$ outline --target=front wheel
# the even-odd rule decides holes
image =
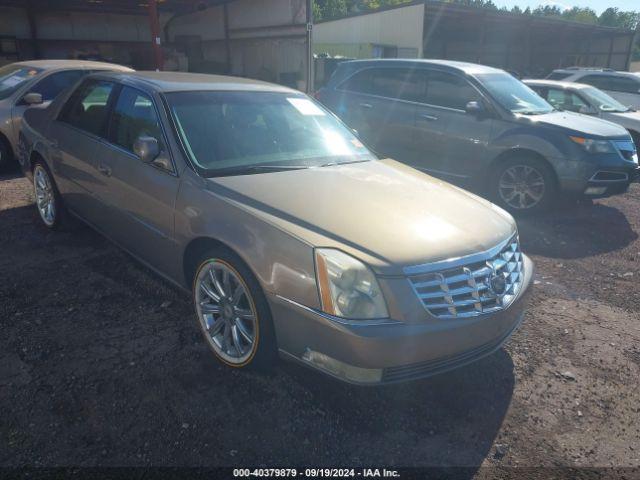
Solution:
[[[537,158],[514,158],[501,164],[495,171],[490,182],[492,199],[512,213],[532,213],[546,210],[554,199],[557,192],[557,185],[554,173],[551,168]]]
[[[251,272],[236,255],[224,249],[214,249],[204,257],[196,273],[193,288],[193,299],[200,327],[207,343],[217,358],[226,365],[237,368],[246,367],[268,368],[274,363],[277,353],[275,338],[269,307],[259,284]]]

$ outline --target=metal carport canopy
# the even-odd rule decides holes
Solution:
[[[154,54],[155,66],[158,71],[163,69],[163,59],[161,46],[160,25],[158,14],[159,10],[178,14],[182,14],[204,9],[210,6],[219,5],[232,2],[234,0],[26,0],[0,0],[0,7],[7,7],[26,8],[29,19],[32,40],[37,40],[37,32],[33,14],[38,11],[74,11],[109,14],[108,13],[120,14],[147,15],[149,19]]]

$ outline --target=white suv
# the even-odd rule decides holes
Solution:
[[[604,91],[624,105],[637,110],[640,109],[640,74],[635,73],[615,71],[610,69],[599,69],[591,68],[569,67],[569,68],[555,70],[546,78],[550,80],[561,80],[565,82],[573,82],[590,85]]]

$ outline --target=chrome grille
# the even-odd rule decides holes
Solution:
[[[410,272],[409,281],[416,294],[428,312],[438,318],[459,318],[470,317],[497,311],[507,307],[514,299],[522,285],[523,277],[523,261],[517,235],[488,251],[467,257],[418,267],[410,267],[404,271]]]

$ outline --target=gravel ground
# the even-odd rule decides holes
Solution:
[[[362,388],[345,385],[284,361],[269,376],[231,371],[216,364],[203,342],[191,310],[190,299],[87,227],[70,233],[52,233],[40,225],[26,179],[5,174],[0,183],[0,466],[217,466],[276,465],[470,466],[478,477],[489,478],[497,469],[475,469],[493,465],[507,477],[512,466],[640,467],[640,239],[640,185],[634,185],[628,194],[577,208],[566,208],[519,223],[523,248],[537,263],[535,291],[523,325],[502,351],[468,367],[427,380],[389,387]]]

